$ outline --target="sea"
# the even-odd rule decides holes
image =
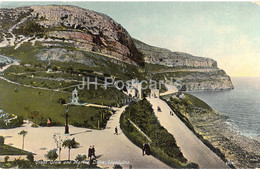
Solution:
[[[191,94],[199,98],[205,102],[209,105],[214,109],[224,115],[229,116],[227,121],[233,129],[242,134],[248,137],[251,137],[259,139],[260,137],[260,77],[231,77],[234,86],[234,90],[210,92],[192,92]]]

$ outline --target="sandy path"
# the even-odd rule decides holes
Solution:
[[[28,133],[25,137],[25,150],[38,154],[34,156],[36,160],[47,160],[44,156],[48,150],[52,149],[56,147],[56,145],[53,139],[53,133],[60,133],[64,138],[66,137],[71,138],[75,137],[75,140],[80,143],[80,148],[74,149],[71,150],[71,159],[75,159],[78,154],[86,154],[87,156],[88,149],[90,145],[95,145],[96,152],[96,156],[102,156],[98,158],[98,164],[105,163],[99,166],[107,166],[111,167],[115,164],[112,163],[121,163],[122,167],[123,166],[128,168],[130,163],[134,168],[170,168],[160,161],[155,158],[151,156],[142,156],[142,150],[136,146],[126,138],[119,127],[119,120],[121,113],[125,110],[126,106],[124,106],[111,116],[109,121],[108,121],[106,129],[102,130],[93,130],[89,129],[70,126],[70,135],[64,135],[64,127],[42,127],[34,128],[30,127],[30,124],[27,124],[23,127],[16,128],[12,129],[0,129],[0,135],[7,136],[5,143],[7,144],[11,144],[16,147],[21,148],[22,144],[22,136],[16,134],[22,130],[28,131]],[[66,160],[68,156],[68,149],[62,149],[61,156],[61,160]],[[114,129],[116,125],[119,130],[119,135],[114,135]]]
[[[174,116],[171,116],[170,113],[171,110],[169,106],[163,101],[161,99],[155,98],[150,99],[148,98],[149,101],[152,105],[156,115],[162,126],[166,128],[168,132],[172,134],[176,140],[177,144],[180,148],[184,156],[189,162],[193,162],[198,164],[201,168],[228,168],[228,166],[215,154],[205,145],[201,142],[183,122],[174,114]],[[162,112],[158,112],[157,109],[158,105],[160,107]]]

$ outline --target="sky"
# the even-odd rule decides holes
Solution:
[[[175,51],[190,53],[195,56],[208,57],[217,61],[219,68],[224,69],[229,76],[260,76],[260,3],[259,2],[143,2],[88,2],[80,1],[76,2],[68,1],[48,1],[24,2],[0,1],[0,7],[15,7],[29,5],[46,5],[51,4],[70,5],[74,5],[106,14],[122,25],[128,31],[131,36],[144,42],[150,45],[169,49]]]

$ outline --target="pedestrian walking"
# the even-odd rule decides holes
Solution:
[[[50,127],[51,122],[49,118],[47,120],[47,126]]]
[[[142,147],[142,154],[144,157],[145,153],[145,144],[143,144]]]
[[[93,150],[91,146],[90,146],[88,150],[88,157],[91,161],[91,159],[93,152],[92,153]]]
[[[92,147],[92,154],[94,157],[95,158],[96,158],[94,144]]]
[[[149,143],[147,143],[145,149],[146,156],[147,155],[151,155],[151,152]]]
[[[118,135],[118,130],[116,125],[115,130],[114,136],[115,134]]]
[[[150,155],[151,154],[150,150],[150,146],[149,143],[145,143],[144,145],[143,143],[143,156],[146,155]]]

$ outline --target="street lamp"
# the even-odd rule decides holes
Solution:
[[[66,117],[65,130],[65,134],[69,134],[69,130],[68,121],[68,113],[69,109],[67,106],[65,109],[66,113]]]

